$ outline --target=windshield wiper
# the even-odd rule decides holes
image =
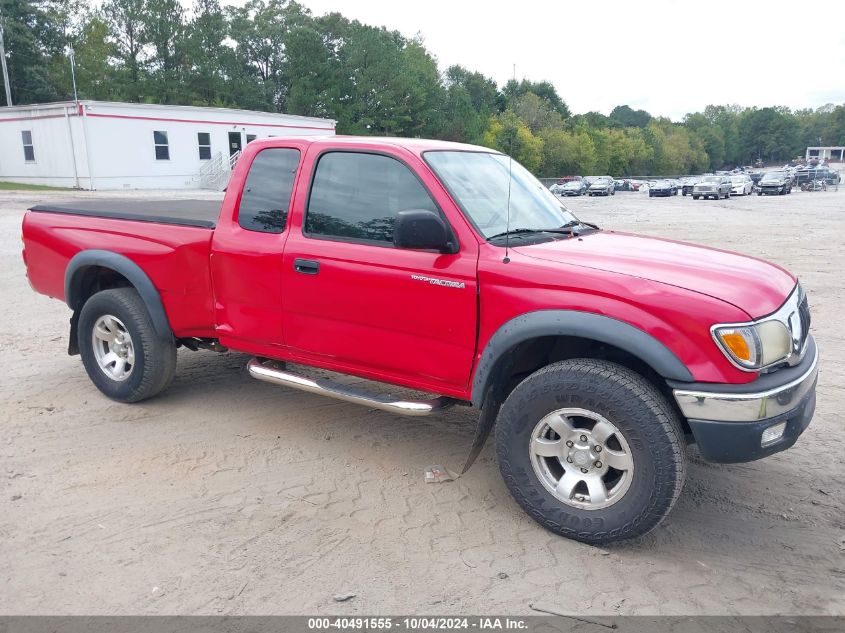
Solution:
[[[556,234],[575,235],[577,236],[580,232],[577,227],[584,226],[594,230],[599,230],[599,226],[581,221],[571,221],[557,228],[538,229],[524,228],[518,228],[496,234],[487,238],[489,241],[498,238],[505,237],[511,235],[546,233]]]
[[[543,229],[519,228],[515,228],[487,237],[488,241],[494,239],[511,235],[547,232]]]

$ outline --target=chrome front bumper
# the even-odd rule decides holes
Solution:
[[[748,392],[737,392],[673,389],[673,394],[680,409],[685,417],[701,420],[728,422],[754,422],[774,417],[789,412],[800,404],[810,391],[814,389],[818,372],[818,351],[814,344],[807,351],[812,354],[809,364],[800,375],[783,384],[760,391]]]

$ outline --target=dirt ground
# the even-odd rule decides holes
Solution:
[[[817,413],[812,425],[793,449],[756,463],[718,466],[692,459],[683,496],[666,522],[646,538],[601,550],[551,535],[523,514],[505,489],[490,445],[469,473],[452,483],[424,484],[423,469],[436,462],[458,470],[473,435],[472,412],[459,409],[432,418],[408,419],[258,382],[245,375],[246,355],[180,351],[177,379],[164,395],[144,404],[124,405],[108,401],[89,383],[78,357],[66,356],[68,308],[29,290],[20,254],[20,223],[25,207],[48,197],[68,198],[74,193],[2,192],[0,200],[0,614],[310,614],[491,613],[530,614],[529,602],[542,602],[564,612],[584,614],[845,614],[845,426],[845,331],[845,188],[841,191],[695,202],[688,198],[651,199],[635,192],[566,202],[584,219],[611,228],[671,237],[741,251],[774,260],[801,276],[809,295],[821,357]],[[333,593],[357,594],[346,603],[333,602]]]

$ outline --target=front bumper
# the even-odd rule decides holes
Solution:
[[[818,371],[818,353],[814,339],[810,336],[805,357],[798,365],[763,375],[753,382],[742,385],[716,385],[703,383],[696,385],[671,384],[676,401],[682,413],[686,417],[702,457],[710,461],[730,463],[756,460],[791,447],[810,423],[815,409],[815,393]],[[762,444],[762,435],[765,430],[784,423],[783,433],[772,441]]]

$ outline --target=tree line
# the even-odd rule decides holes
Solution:
[[[845,145],[845,104],[793,111],[785,107],[746,108],[734,105],[711,105],[677,122],[620,104],[608,116],[597,112],[573,114],[550,81],[512,80],[500,88],[492,78],[458,65],[442,70],[422,39],[351,20],[338,13],[316,16],[293,0],[251,0],[241,7],[221,6],[218,0],[196,0],[189,11],[177,0],[105,0],[95,9],[83,0],[0,0],[13,102],[20,105],[73,98],[69,51],[74,50],[77,90],[80,99],[227,107],[334,118],[339,133],[430,137],[485,145],[509,153],[538,175],[553,177],[568,174],[656,175],[693,173],[762,161],[770,163],[801,157],[807,145]]]

